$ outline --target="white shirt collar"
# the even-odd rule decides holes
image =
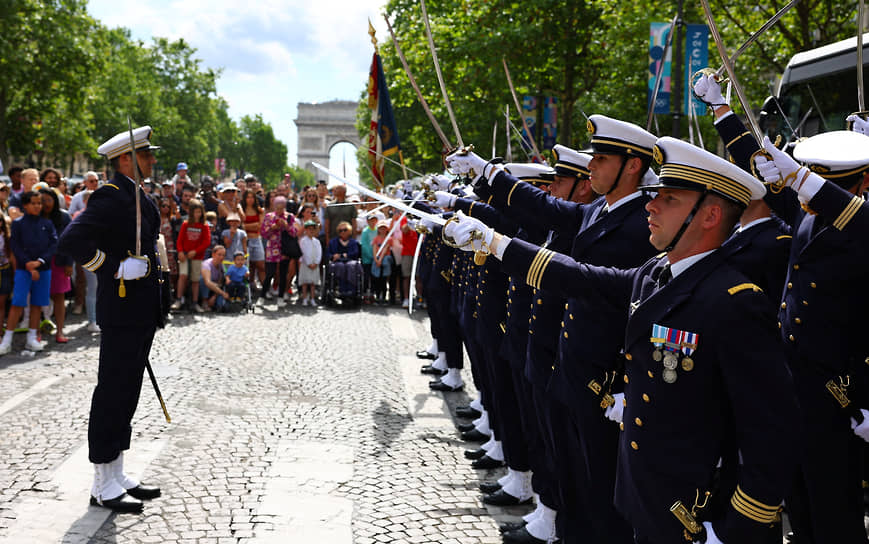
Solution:
[[[643,195],[643,192],[638,190],[622,198],[611,204],[605,204],[600,210],[606,210],[608,213],[613,211],[619,207]]]
[[[752,221],[744,225],[740,225],[736,232],[741,232],[750,228],[754,226],[771,220],[771,217],[767,216],[768,217],[763,217]]]
[[[670,270],[673,278],[674,278],[702,259],[715,251],[715,249],[690,256],[670,265]]]

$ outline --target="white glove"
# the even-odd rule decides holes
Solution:
[[[854,132],[869,136],[869,122],[863,119],[857,115],[852,114],[847,117],[845,121],[853,123],[851,130]]]
[[[446,158],[447,165],[451,171],[457,174],[467,174],[472,175],[474,181],[485,175],[484,170],[488,162],[471,151],[466,153],[456,151]]]
[[[763,148],[772,156],[773,160],[771,161],[760,155],[755,158],[755,165],[757,170],[766,183],[778,183],[782,178],[789,187],[797,177],[796,173],[801,167],[795,160],[786,153],[780,150],[770,141],[768,137],[764,137],[763,144]]]
[[[724,544],[716,535],[712,526],[711,522],[705,521],[703,525],[706,530],[707,535],[706,544]],[[701,544],[696,542],[693,544]]]
[[[614,404],[605,409],[605,417],[610,420],[616,423],[622,423],[623,419],[624,405],[624,393],[617,393],[613,395],[615,401]]]
[[[143,277],[147,275],[149,268],[149,260],[137,258],[129,257],[120,262],[119,267],[115,275],[115,279],[135,280]]]
[[[412,195],[413,189],[413,185],[411,181],[406,179],[403,183],[403,189],[405,194],[408,195]]]
[[[706,104],[714,111],[721,107],[729,105],[727,101],[722,94],[720,85],[712,75],[702,75],[695,84],[693,89],[696,96]]]
[[[435,202],[438,207],[443,208],[451,208],[455,205],[456,196],[446,191],[439,191],[441,190],[435,192]]]
[[[474,192],[473,188],[469,185],[466,185],[463,190],[464,195],[463,198],[475,201],[479,200],[479,196]]]
[[[855,434],[862,439],[867,442],[869,442],[869,410],[863,409],[859,409],[864,418],[862,423],[858,424],[854,418],[851,418],[851,427]]]
[[[495,231],[484,223],[476,219],[466,216],[461,211],[456,214],[458,221],[452,221],[445,227],[444,232],[447,236],[452,237],[458,247],[465,251],[482,251],[484,248],[490,251],[495,251],[491,246],[494,236]]]
[[[453,181],[449,178],[441,174],[432,175],[429,185],[432,191],[449,191]]]
[[[432,221],[426,218],[420,218],[419,223],[421,226],[431,232],[433,232],[435,228],[437,225]]]

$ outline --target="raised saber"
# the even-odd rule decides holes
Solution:
[[[418,240],[413,257],[411,274],[409,280],[409,299],[408,311],[410,316],[412,316],[415,297],[416,299],[416,286],[415,282],[416,272],[418,265],[419,256],[421,252],[421,248],[426,234],[418,233]]]
[[[425,0],[420,0],[420,4],[429,45],[432,55],[437,77],[454,132],[457,139],[458,148],[464,148],[465,146],[458,127],[455,116],[446,88],[438,58],[436,49],[426,8]]]
[[[318,170],[355,189],[361,193],[383,203],[387,204],[392,207],[409,213],[414,216],[426,219],[437,225],[442,226],[446,225],[446,220],[437,215],[427,213],[409,206],[403,202],[373,191],[363,186],[350,181],[335,173],[317,162],[311,164]]]
[[[657,99],[663,79],[663,70],[666,63],[666,59],[671,45],[676,23],[679,15],[677,13],[672,20],[663,52],[656,76],[647,119],[646,131],[650,132],[655,113]]]
[[[863,36],[864,0],[859,0],[858,4],[857,21],[857,83],[858,107],[860,112],[865,111],[863,68]]]
[[[800,0],[792,0],[777,12],[744,42],[730,58],[731,63],[734,63],[738,57],[748,49],[758,38],[762,34],[778,22],[781,17],[797,4]],[[714,74],[719,77],[727,70],[723,64]]]
[[[704,11],[712,36],[729,77],[733,88],[749,122],[750,128],[758,144],[761,145],[763,140],[763,135],[753,111],[741,86],[736,75],[730,58],[728,55],[712,13],[708,0],[701,0]]]
[[[384,14],[384,19],[391,36],[392,41],[401,62],[420,103],[442,143],[448,151],[453,148],[434,116],[427,102],[423,96],[415,79],[411,71],[404,55],[399,45],[388,18]]]
[[[545,163],[545,160],[537,147],[535,139],[533,138],[522,111],[518,98],[505,58],[502,56],[502,63],[515,106],[522,122],[523,127],[536,157]],[[526,138],[520,138],[520,140],[524,140]]]

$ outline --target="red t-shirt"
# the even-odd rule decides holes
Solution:
[[[186,220],[182,225],[177,239],[176,248],[179,252],[188,252],[192,250],[197,251],[193,259],[198,260],[202,260],[210,244],[211,240],[210,227],[204,223],[189,224]]]
[[[406,231],[402,230],[401,235],[402,247],[401,256],[413,256],[418,242],[418,233],[413,229],[407,229]],[[407,217],[404,217],[401,222],[400,228],[403,228],[407,223]]]

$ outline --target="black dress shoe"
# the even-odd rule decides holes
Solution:
[[[161,496],[161,491],[159,487],[153,486],[148,486],[140,483],[138,486],[126,490],[128,495],[136,499],[143,500],[149,500]]]
[[[499,530],[502,534],[505,533],[515,531],[523,528],[527,525],[527,521],[522,520],[518,522],[508,522],[504,523],[499,526]]]
[[[494,493],[486,495],[482,498],[483,503],[496,506],[513,506],[525,504],[529,504],[531,502],[531,498],[522,501],[518,498],[513,496],[501,489]]]
[[[490,436],[482,433],[476,428],[470,431],[461,433],[462,440],[470,442],[485,442],[489,440]]]
[[[472,423],[463,423],[457,425],[457,429],[461,432],[467,432],[472,430],[476,428],[476,426]]]
[[[430,364],[422,366],[420,372],[423,374],[441,376],[445,375],[448,371],[439,369]]]
[[[546,544],[545,540],[538,539],[528,533],[527,528],[523,526],[522,528],[512,531],[504,533],[502,536],[504,544]]]
[[[476,460],[481,458],[486,455],[487,452],[483,448],[479,448],[475,450],[466,450],[464,453],[465,458],[471,460]]]
[[[453,387],[446,384],[439,380],[435,381],[431,381],[429,384],[430,389],[436,391],[450,392],[454,392],[461,391],[464,386],[463,384],[457,387]]]
[[[431,353],[426,350],[421,350],[416,352],[416,357],[420,359],[426,359],[433,360],[437,358],[437,355]]]
[[[472,463],[472,468],[477,469],[485,470],[503,467],[506,464],[502,461],[498,461],[486,455]]]
[[[91,496],[90,503],[93,506],[101,506],[116,512],[135,513],[141,513],[143,510],[143,504],[140,500],[130,497],[125,493],[113,499],[103,500],[101,504],[95,497]]]
[[[481,412],[473,408],[469,407],[457,407],[455,411],[456,417],[467,419],[475,419],[479,418],[482,414]]]
[[[502,486],[497,482],[483,482],[479,484],[480,491],[486,494],[491,494],[501,490]]]

